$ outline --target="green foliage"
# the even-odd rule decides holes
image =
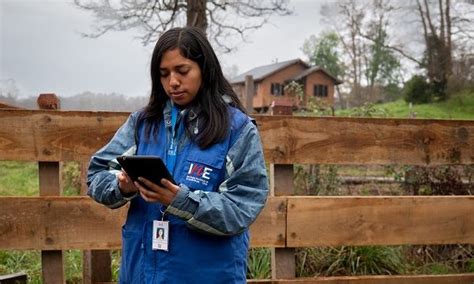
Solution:
[[[370,246],[350,247],[343,246],[334,248],[309,248],[299,249],[297,253],[297,275],[300,277],[325,276],[352,275],[373,275],[396,274],[402,274],[405,270],[405,266],[403,262],[402,247],[396,247]]]
[[[251,248],[249,251],[248,256],[247,279],[269,279],[271,276],[271,253],[270,249],[266,248]]]
[[[424,269],[431,274],[445,274],[454,273],[446,264],[442,263],[431,263],[427,265],[426,265]]]
[[[66,283],[70,284],[75,283],[76,284],[82,283],[82,275],[83,271],[82,266],[83,268],[82,258],[83,254],[82,251],[78,250],[68,250],[70,251],[65,251],[65,256],[66,260],[65,265]]]
[[[26,273],[28,277],[28,283],[42,283],[41,256],[40,251],[0,251],[0,275],[22,272]],[[67,250],[64,255],[65,257],[65,269],[66,283],[70,284],[77,283],[82,283],[82,275],[83,271],[82,262],[82,251],[78,250]],[[113,281],[117,281],[118,277],[118,268],[117,264],[120,257],[113,253],[112,256],[113,277]]]
[[[0,275],[5,274],[10,274],[15,273],[22,272],[26,273],[29,279],[29,283],[41,283],[41,256],[39,251],[0,251]]]
[[[287,84],[284,88],[285,95],[287,93],[291,93],[295,94],[301,101],[303,99],[304,93],[303,85],[295,81],[291,81],[291,82]]]
[[[304,112],[300,112],[301,115],[308,116],[306,115],[315,116],[334,116],[334,108],[327,101],[317,97],[308,97],[307,99],[307,103]]]
[[[369,48],[368,61],[367,67],[365,73],[369,86],[380,85],[397,85],[400,81],[399,75],[400,63],[391,50],[385,47],[387,43],[388,37],[385,26],[383,25],[376,24],[371,26],[369,31],[369,35],[373,40],[373,41]]]
[[[311,96],[307,98],[307,102],[303,112],[300,112],[300,114],[304,115],[308,114],[322,116],[334,116],[334,109],[330,103],[326,100],[317,97]],[[285,86],[285,93],[291,93],[298,97],[300,101],[303,100],[304,92],[303,85],[295,81],[291,81],[290,83]]]
[[[419,75],[415,75],[406,83],[403,90],[404,96],[405,101],[410,103],[419,104],[424,104],[432,102],[432,95],[429,84],[424,76]]]
[[[472,273],[474,273],[474,257],[472,258],[471,259],[467,261],[467,272]]]
[[[376,107],[376,105],[372,103],[364,103],[361,107],[357,107],[352,109],[351,111],[351,115],[349,116],[358,117],[387,117],[390,115],[389,114],[388,110],[382,107]]]
[[[114,250],[111,252],[111,256],[112,276],[112,280],[114,281],[118,281],[119,275],[120,266],[121,258],[121,250]]]
[[[336,33],[332,32],[323,32],[317,37],[313,35],[308,39],[304,42],[302,50],[312,64],[323,68],[327,71],[332,75],[336,77],[342,77],[344,73],[344,66],[340,59],[341,57],[338,51],[338,47],[340,46],[340,42],[339,38]]]

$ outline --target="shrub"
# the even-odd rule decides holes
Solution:
[[[430,86],[425,77],[420,75],[415,75],[406,83],[403,89],[404,98],[406,102],[417,104],[430,103],[432,100],[432,95]]]

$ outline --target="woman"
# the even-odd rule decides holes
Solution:
[[[173,28],[160,36],[153,53],[151,63],[152,90],[148,105],[141,111],[131,114],[127,121],[119,129],[110,142],[92,157],[88,174],[89,195],[97,201],[111,208],[117,208],[131,201],[126,222],[122,230],[123,241],[120,274],[120,283],[246,283],[246,262],[249,243],[248,228],[263,208],[268,192],[267,178],[260,139],[253,121],[246,115],[242,106],[222,72],[218,59],[206,38],[197,28]],[[140,177],[140,183],[133,183],[125,172],[120,171],[115,159],[118,155],[135,155],[157,155],[165,161],[177,184],[161,179],[161,186]],[[158,248],[152,246],[154,227],[168,231],[166,246]]]

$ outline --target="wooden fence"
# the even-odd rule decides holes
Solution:
[[[272,194],[263,212],[251,227],[251,246],[272,248],[272,280],[250,280],[254,283],[474,283],[474,274],[397,276],[324,277],[295,279],[295,248],[316,246],[430,244],[474,244],[474,196],[374,196],[312,197],[294,196],[293,181],[293,164],[341,164],[368,165],[389,164],[432,165],[474,165],[474,121],[340,118],[320,118],[273,116],[256,116],[263,143],[266,161],[271,163],[270,173]],[[0,250],[42,250],[43,283],[64,283],[63,249],[93,250],[120,249],[120,230],[127,208],[112,211],[94,202],[87,197],[61,197],[59,179],[60,161],[77,161],[86,164],[91,154],[107,142],[129,113],[28,110],[0,110],[0,160],[39,161],[40,197],[0,197]]]

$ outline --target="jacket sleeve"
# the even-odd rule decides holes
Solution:
[[[268,183],[262,147],[257,129],[253,123],[249,122],[243,128],[239,137],[229,150],[226,159],[226,169],[225,180],[219,187],[218,192],[191,191],[185,185],[181,185],[176,197],[167,208],[168,212],[184,219],[189,227],[209,234],[222,236],[238,234],[247,229],[255,220],[263,208],[268,194]]]
[[[117,156],[124,155],[133,155],[136,151],[135,139],[134,137],[137,113],[132,113],[125,123],[119,128],[111,140],[102,148],[92,156],[89,164],[87,180],[88,190],[88,195],[98,202],[105,205],[110,208],[117,208],[122,206],[129,200],[136,196],[136,194],[126,198],[121,192],[118,186],[118,182],[117,175],[121,169],[116,159]]]

